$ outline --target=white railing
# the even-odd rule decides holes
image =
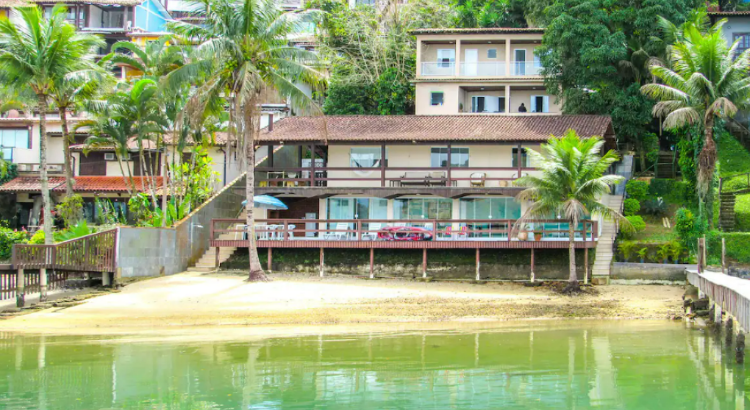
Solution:
[[[422,62],[421,69],[421,76],[455,76],[455,62]]]
[[[542,67],[540,61],[527,61],[523,62],[513,61],[511,67],[511,75],[516,76],[537,76],[541,74]]]
[[[472,63],[461,63],[461,76],[472,77],[483,77],[506,76],[506,64],[503,62],[474,62]]]

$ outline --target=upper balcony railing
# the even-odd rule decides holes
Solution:
[[[461,68],[460,75],[468,77],[483,77],[506,76],[506,64],[503,62],[475,62],[473,63],[461,63]]]
[[[423,62],[422,65],[421,75],[426,76],[455,76],[455,62]]]
[[[509,66],[504,62],[473,62],[469,63],[465,62],[460,63],[460,70],[459,75],[463,77],[491,77],[514,76],[537,76],[541,75],[542,65],[537,61],[512,61]],[[421,62],[421,76],[456,76],[455,62]]]

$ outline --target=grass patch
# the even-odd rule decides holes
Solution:
[[[720,176],[723,177],[740,173],[750,172],[750,154],[729,132],[721,132],[717,134],[716,140],[718,153],[718,171]]]
[[[736,196],[735,210],[736,218],[736,229],[740,231],[750,231],[750,194]]]
[[[646,221],[646,226],[644,230],[633,235],[632,240],[650,243],[658,243],[669,242],[678,238],[677,234],[673,228],[667,228],[663,226],[661,217],[648,216],[647,215],[642,217],[645,223]],[[672,226],[674,226],[674,221],[672,220]]]

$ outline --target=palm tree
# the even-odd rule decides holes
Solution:
[[[65,20],[67,12],[65,6],[55,5],[49,19],[45,19],[39,6],[15,8],[12,13],[21,16],[17,21],[12,22],[7,18],[0,18],[0,77],[7,86],[17,89],[30,88],[36,95],[38,108],[40,115],[40,175],[44,212],[43,228],[45,233],[45,243],[49,244],[53,243],[51,207],[47,171],[47,158],[46,114],[55,82],[73,72],[88,68],[94,56],[94,52],[103,42],[96,36],[77,33],[76,28]]]
[[[94,97],[102,80],[106,77],[106,73],[101,70],[97,67],[72,73],[56,80],[50,98],[55,104],[60,114],[62,133],[64,157],[64,164],[66,184],[66,196],[73,195],[73,175],[70,158],[70,144],[73,138],[69,131],[69,127],[67,115],[72,110]]]
[[[141,73],[141,76],[156,79],[168,73],[185,64],[185,54],[183,48],[179,46],[169,44],[170,36],[163,36],[156,40],[148,42],[143,48],[138,45],[131,42],[117,42],[112,46],[111,53],[103,58],[103,61],[107,61]],[[130,53],[117,52],[120,50],[125,50]]]
[[[574,130],[570,130],[561,138],[552,137],[541,148],[541,153],[527,148],[528,154],[536,167],[542,171],[542,176],[527,176],[517,179],[516,184],[527,188],[516,197],[520,201],[534,201],[517,222],[515,229],[533,219],[543,219],[558,216],[568,222],[570,268],[568,290],[578,289],[575,259],[575,230],[585,215],[598,215],[610,219],[625,219],[618,212],[599,202],[602,196],[610,193],[610,185],[620,182],[622,177],[614,175],[604,175],[607,169],[620,158],[611,150],[601,156],[604,141],[599,137],[581,139]]]
[[[216,97],[226,96],[229,103],[230,125],[227,152],[236,141],[238,151],[244,150],[244,160],[246,172],[246,195],[251,205],[254,194],[254,177],[255,153],[254,144],[260,132],[261,114],[260,110],[261,96],[264,89],[271,89],[290,99],[297,109],[312,109],[319,112],[314,102],[297,84],[307,84],[317,91],[323,87],[323,75],[314,68],[317,58],[315,54],[289,45],[287,39],[290,34],[301,31],[303,22],[315,12],[282,12],[275,0],[201,0],[197,12],[206,17],[201,26],[178,22],[170,25],[172,30],[182,42],[196,44],[197,61],[188,64],[168,74],[167,81],[171,88],[178,88],[189,82],[200,82],[188,112],[203,113],[203,107]],[[250,264],[249,269],[249,280],[267,280],[257,255],[253,231],[249,243]],[[247,206],[247,224],[252,231],[254,224],[252,206]]]
[[[659,65],[650,65],[651,73],[662,82],[644,85],[640,90],[646,95],[658,101],[653,108],[653,115],[664,119],[664,128],[669,129],[676,129],[696,124],[702,127],[704,136],[703,147],[699,155],[698,172],[698,191],[703,207],[714,175],[717,154],[717,150],[713,135],[716,118],[732,118],[739,109],[749,108],[750,96],[750,53],[747,51],[737,56],[737,40],[730,48],[722,35],[722,28],[727,20],[722,20],[706,30],[699,22],[688,22],[683,25],[681,32],[676,35],[677,41],[671,48],[670,62],[672,68]]]

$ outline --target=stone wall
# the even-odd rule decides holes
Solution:
[[[612,270],[611,279],[616,280],[635,280],[658,281],[683,282],[687,280],[685,270],[689,268],[694,269],[696,265],[682,264],[671,264],[639,263],[614,262]]]
[[[185,271],[189,265],[201,257],[209,247],[211,220],[217,218],[235,218],[241,209],[241,203],[245,198],[234,190],[233,187],[244,187],[245,179],[241,176],[229,184],[172,228],[145,228],[123,227],[119,228],[117,263],[117,267],[122,269],[122,277],[168,275]]]

